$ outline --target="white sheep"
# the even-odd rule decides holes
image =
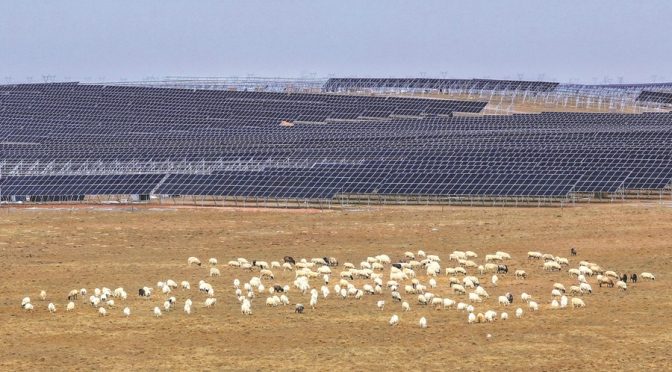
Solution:
[[[410,311],[410,306],[408,302],[404,301],[402,304],[402,311]]]
[[[425,329],[423,328],[427,328],[427,321],[425,317],[421,317],[419,321],[419,327]]]
[[[215,267],[211,267],[209,273],[211,277],[218,276],[220,276],[220,271],[219,269]]]
[[[538,311],[539,309],[539,308],[538,304],[534,301],[529,301],[528,305],[529,307],[532,311]]]
[[[579,287],[582,293],[587,293],[592,294],[592,287],[587,283],[581,283]]]
[[[500,319],[503,320],[507,320],[508,318],[508,313],[504,312],[503,311],[500,315]]]
[[[559,309],[560,307],[560,306],[559,302],[555,299],[553,299],[551,303],[551,309]]]
[[[262,269],[260,272],[260,276],[261,278],[270,279],[274,279],[274,275],[273,272],[267,269]]]
[[[523,309],[521,308],[517,308],[515,312],[516,319],[517,318],[521,318],[523,314]]]
[[[523,270],[519,270],[521,269],[517,270],[516,269],[514,276],[515,274],[516,279],[520,278],[522,279],[526,279],[527,277],[527,273]]]
[[[50,313],[54,313],[56,312],[56,308],[54,304],[53,303],[49,303],[47,307]]]
[[[489,298],[489,294],[487,292],[483,287],[479,286],[480,287],[476,287],[476,290],[475,288],[474,293],[478,294],[481,297]]]
[[[622,290],[627,290],[627,284],[623,281],[619,280],[616,284],[617,287]]]
[[[204,305],[207,308],[213,307],[216,303],[216,298],[210,297],[205,300]]]
[[[583,300],[579,298],[572,298],[571,302],[572,304],[572,308],[581,308],[585,307],[585,304]]]
[[[655,276],[651,273],[649,272],[642,272],[640,275],[641,278],[651,280],[655,280]]]
[[[188,266],[190,266],[194,264],[198,266],[201,266],[201,261],[197,258],[192,256],[188,258]]]
[[[477,293],[471,292],[468,294],[468,298],[470,302],[482,302],[482,300],[480,296]]]
[[[553,289],[551,293],[551,296],[554,297],[560,297],[562,296],[562,292],[561,291],[557,289]]]
[[[448,298],[444,298],[443,301],[443,309],[452,307],[455,303],[455,301],[451,299]]]
[[[248,299],[244,299],[242,302],[241,307],[241,312],[245,315],[252,315],[251,303],[250,302]]]
[[[390,326],[395,326],[399,324],[399,317],[395,314],[390,318],[389,322]]]
[[[218,264],[218,260],[215,258],[210,258],[209,261],[208,261],[210,265],[215,266]]]
[[[467,319],[469,324],[475,323],[476,319],[476,315],[473,313],[469,313]]]
[[[23,305],[22,304],[23,309],[27,311],[31,311],[35,309],[34,308],[33,306],[30,302],[28,303],[27,303]]]
[[[153,311],[153,315],[156,317],[161,317],[162,315],[161,309],[158,307],[154,307]]]
[[[192,314],[191,313],[191,305],[189,303],[185,303],[184,308],[183,306],[183,311],[188,315]]]
[[[568,304],[568,297],[563,295],[560,300],[560,308],[566,308]]]
[[[496,275],[492,275],[491,280],[491,282],[496,288],[498,280],[498,276]]]
[[[75,309],[75,303],[71,301],[67,304],[66,311],[71,311]]]
[[[529,302],[532,298],[532,296],[524,292],[521,295],[521,300],[525,302]]]
[[[123,314],[125,317],[129,317],[131,313],[130,309],[129,307],[125,307],[123,310]]]
[[[99,307],[98,310],[99,316],[106,316],[107,314],[107,310],[103,307]]]
[[[40,294],[39,295],[40,299],[44,301],[45,299],[46,301],[47,294],[45,290],[41,290]]]
[[[21,306],[23,307],[27,304],[31,302],[30,298],[29,297],[25,297],[22,299]]]
[[[498,303],[505,306],[508,306],[510,303],[507,297],[508,296],[499,296],[498,299]]]
[[[382,311],[383,310],[385,305],[385,301],[381,300],[377,301],[377,308]]]

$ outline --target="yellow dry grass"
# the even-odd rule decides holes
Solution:
[[[378,368],[420,370],[670,370],[672,295],[669,282],[672,253],[672,209],[655,205],[590,205],[561,210],[552,208],[390,208],[368,211],[264,211],[227,209],[99,210],[0,210],[0,370],[222,370],[321,370]],[[515,280],[512,275],[500,276],[499,287],[493,288],[485,276],[483,282],[491,297],[476,310],[505,310],[497,304],[497,296],[511,290],[517,297],[508,309],[511,319],[490,324],[467,325],[465,313],[454,310],[435,310],[417,305],[414,296],[402,294],[413,310],[403,314],[398,303],[392,303],[389,294],[344,300],[332,296],[299,316],[289,307],[267,308],[264,294],[253,301],[253,316],[241,316],[231,283],[234,278],[248,281],[252,274],[223,266],[228,260],[238,258],[280,260],[285,255],[310,258],[330,255],[357,264],[369,255],[386,253],[396,260],[408,249],[440,255],[446,268],[448,254],[455,249],[474,250],[481,256],[501,249],[512,254],[511,269],[523,268],[531,275],[528,280]],[[578,247],[579,257],[569,257],[573,267],[583,258],[619,272],[654,271],[658,280],[633,284],[626,292],[598,287],[592,279],[595,294],[583,296],[588,308],[577,310],[549,310],[550,292],[554,282],[573,284],[566,272],[547,273],[524,257],[529,249],[568,257],[570,246]],[[130,296],[103,318],[80,299],[74,312],[65,313],[66,295],[72,288],[125,287]],[[192,291],[175,290],[179,308],[156,320],[150,310],[164,301],[160,294],[148,301],[136,297],[137,288],[167,279],[191,281]],[[512,317],[522,291],[532,294],[543,308],[536,314],[527,311],[523,319]],[[188,267],[185,259],[194,254],[206,265],[208,257],[218,257],[222,277],[207,279],[207,267]],[[213,283],[218,301],[214,309],[202,309],[203,296],[195,289],[200,278]],[[435,294],[466,302],[466,296],[455,296],[448,290],[447,277],[441,275]],[[29,294],[36,308],[31,314],[20,309],[20,299]],[[194,300],[195,313],[188,317],[180,310],[187,296]],[[277,284],[291,284],[294,275],[275,270]],[[386,324],[393,312],[401,316],[401,324],[393,329]],[[308,303],[309,296],[290,291],[290,301]],[[422,331],[416,324],[421,315],[427,317],[430,327]],[[57,314],[49,314],[45,308],[50,300],[58,304]],[[377,311],[374,303],[382,297],[388,303],[383,311]],[[130,306],[133,313],[128,320],[120,315],[123,306]],[[41,288],[48,292],[47,302],[38,298]]]

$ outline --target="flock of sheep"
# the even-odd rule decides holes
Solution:
[[[510,255],[501,251],[485,255],[479,264],[479,255],[472,251],[453,251],[444,261],[438,255],[428,255],[421,250],[416,253],[405,251],[403,258],[394,262],[385,254],[366,258],[357,265],[346,261],[341,266],[335,257],[327,257],[297,260],[287,255],[281,261],[265,261],[240,258],[228,262],[225,270],[238,270],[241,275],[247,275],[249,280],[234,279],[232,283],[224,286],[231,294],[226,300],[239,302],[241,314],[252,315],[258,297],[266,297],[263,306],[280,307],[294,304],[293,311],[300,314],[308,307],[316,309],[319,302],[333,299],[358,300],[366,296],[377,296],[376,307],[380,312],[393,307],[404,312],[411,312],[411,305],[432,307],[436,309],[454,309],[463,314],[467,323],[487,323],[510,318],[507,310],[519,297],[521,305],[513,312],[516,318],[522,318],[526,308],[532,312],[540,311],[541,303],[551,309],[586,308],[585,296],[593,293],[591,282],[599,286],[614,287],[624,291],[628,289],[627,281],[637,282],[637,275],[618,274],[612,270],[606,270],[594,262],[580,261],[577,267],[569,269],[570,259],[539,252],[528,252],[528,262],[540,262],[538,267],[546,271],[568,271],[568,288],[558,281],[548,288],[550,294],[533,295],[523,292],[516,296],[508,291],[492,297],[497,299],[496,303],[490,301],[489,291],[497,291],[501,280],[508,276]],[[128,293],[121,287],[114,289],[103,287],[93,289],[90,294],[86,288],[70,290],[66,297],[66,311],[73,311],[79,298],[103,317],[116,309],[116,303],[128,299]],[[179,302],[172,291],[191,291],[191,284],[186,280],[179,283],[171,279],[158,281],[155,286],[142,286],[135,295],[150,300],[159,299],[159,304],[153,308],[152,314],[160,318],[164,312],[173,311]],[[211,308],[217,304],[214,286],[206,280],[217,282],[221,273],[217,258],[209,258],[207,277],[199,281],[198,286],[203,308]],[[517,268],[509,280],[521,281],[528,279],[528,272]],[[21,308],[27,311],[36,310],[29,296],[21,301]],[[181,304],[185,314],[191,314],[194,304],[190,297]],[[187,264],[191,267],[199,268],[203,265],[197,257],[188,257]],[[292,285],[279,283],[273,270],[282,271],[280,277],[288,281],[292,280]],[[393,313],[388,321],[391,326],[400,325],[400,317]],[[440,286],[436,280],[442,273],[448,277],[448,285]],[[416,322],[420,328],[428,328],[428,319],[423,316]],[[302,301],[290,301],[290,297],[309,296],[306,307]],[[655,276],[648,272],[642,272],[639,279],[655,280]],[[131,308],[125,305],[120,314],[126,317],[131,316]],[[45,308],[53,314],[58,308],[52,301]],[[47,294],[43,289],[38,296],[46,302]],[[422,274],[426,280],[418,280]]]

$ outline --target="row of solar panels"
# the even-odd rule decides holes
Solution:
[[[649,91],[642,91],[635,100],[639,102],[652,103],[672,105],[672,93],[665,92]]]
[[[657,174],[631,177],[630,173],[605,169],[582,174],[567,168],[564,173],[545,173],[550,170],[511,170],[504,172],[491,169],[473,169],[460,172],[444,170],[440,172],[420,172],[391,170],[386,173],[377,168],[364,169],[356,166],[340,165],[337,171],[328,167],[301,170],[269,169],[258,171],[228,171],[215,174],[169,174],[83,175],[51,176],[13,176],[0,178],[0,195],[70,196],[83,195],[137,194],[205,195],[288,198],[332,198],[340,194],[466,196],[565,196],[572,192],[581,193],[614,192],[620,189],[660,189],[669,184],[672,174],[671,168],[659,169]],[[658,184],[650,183],[655,178]]]
[[[328,92],[334,92],[347,91],[361,89],[386,89],[415,90],[419,89],[426,90],[436,90],[440,91],[455,90],[517,91],[540,92],[550,92],[556,89],[559,83],[555,82],[511,80],[479,79],[449,79],[427,78],[330,78],[325,84],[323,89]]]

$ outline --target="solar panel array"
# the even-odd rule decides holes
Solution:
[[[614,193],[629,189],[661,190],[669,186],[672,174],[672,114],[549,113],[525,115],[450,115],[455,111],[480,112],[484,103],[379,97],[215,91],[64,84],[0,86],[0,195],[65,196],[131,194],[199,195],[252,198],[311,199],[364,196],[491,197],[544,197],[563,198],[576,193]],[[281,120],[293,120],[294,126],[280,126]]]
[[[662,104],[672,105],[672,93],[652,91],[642,91],[638,96],[636,100],[640,102],[646,102]]]
[[[558,87],[559,83],[553,82],[510,80],[478,79],[449,79],[427,78],[330,78],[325,84],[323,89],[328,92],[334,92],[364,89],[396,89],[419,90],[436,90],[440,91],[457,90],[467,91],[471,90],[502,91],[551,92]]]

